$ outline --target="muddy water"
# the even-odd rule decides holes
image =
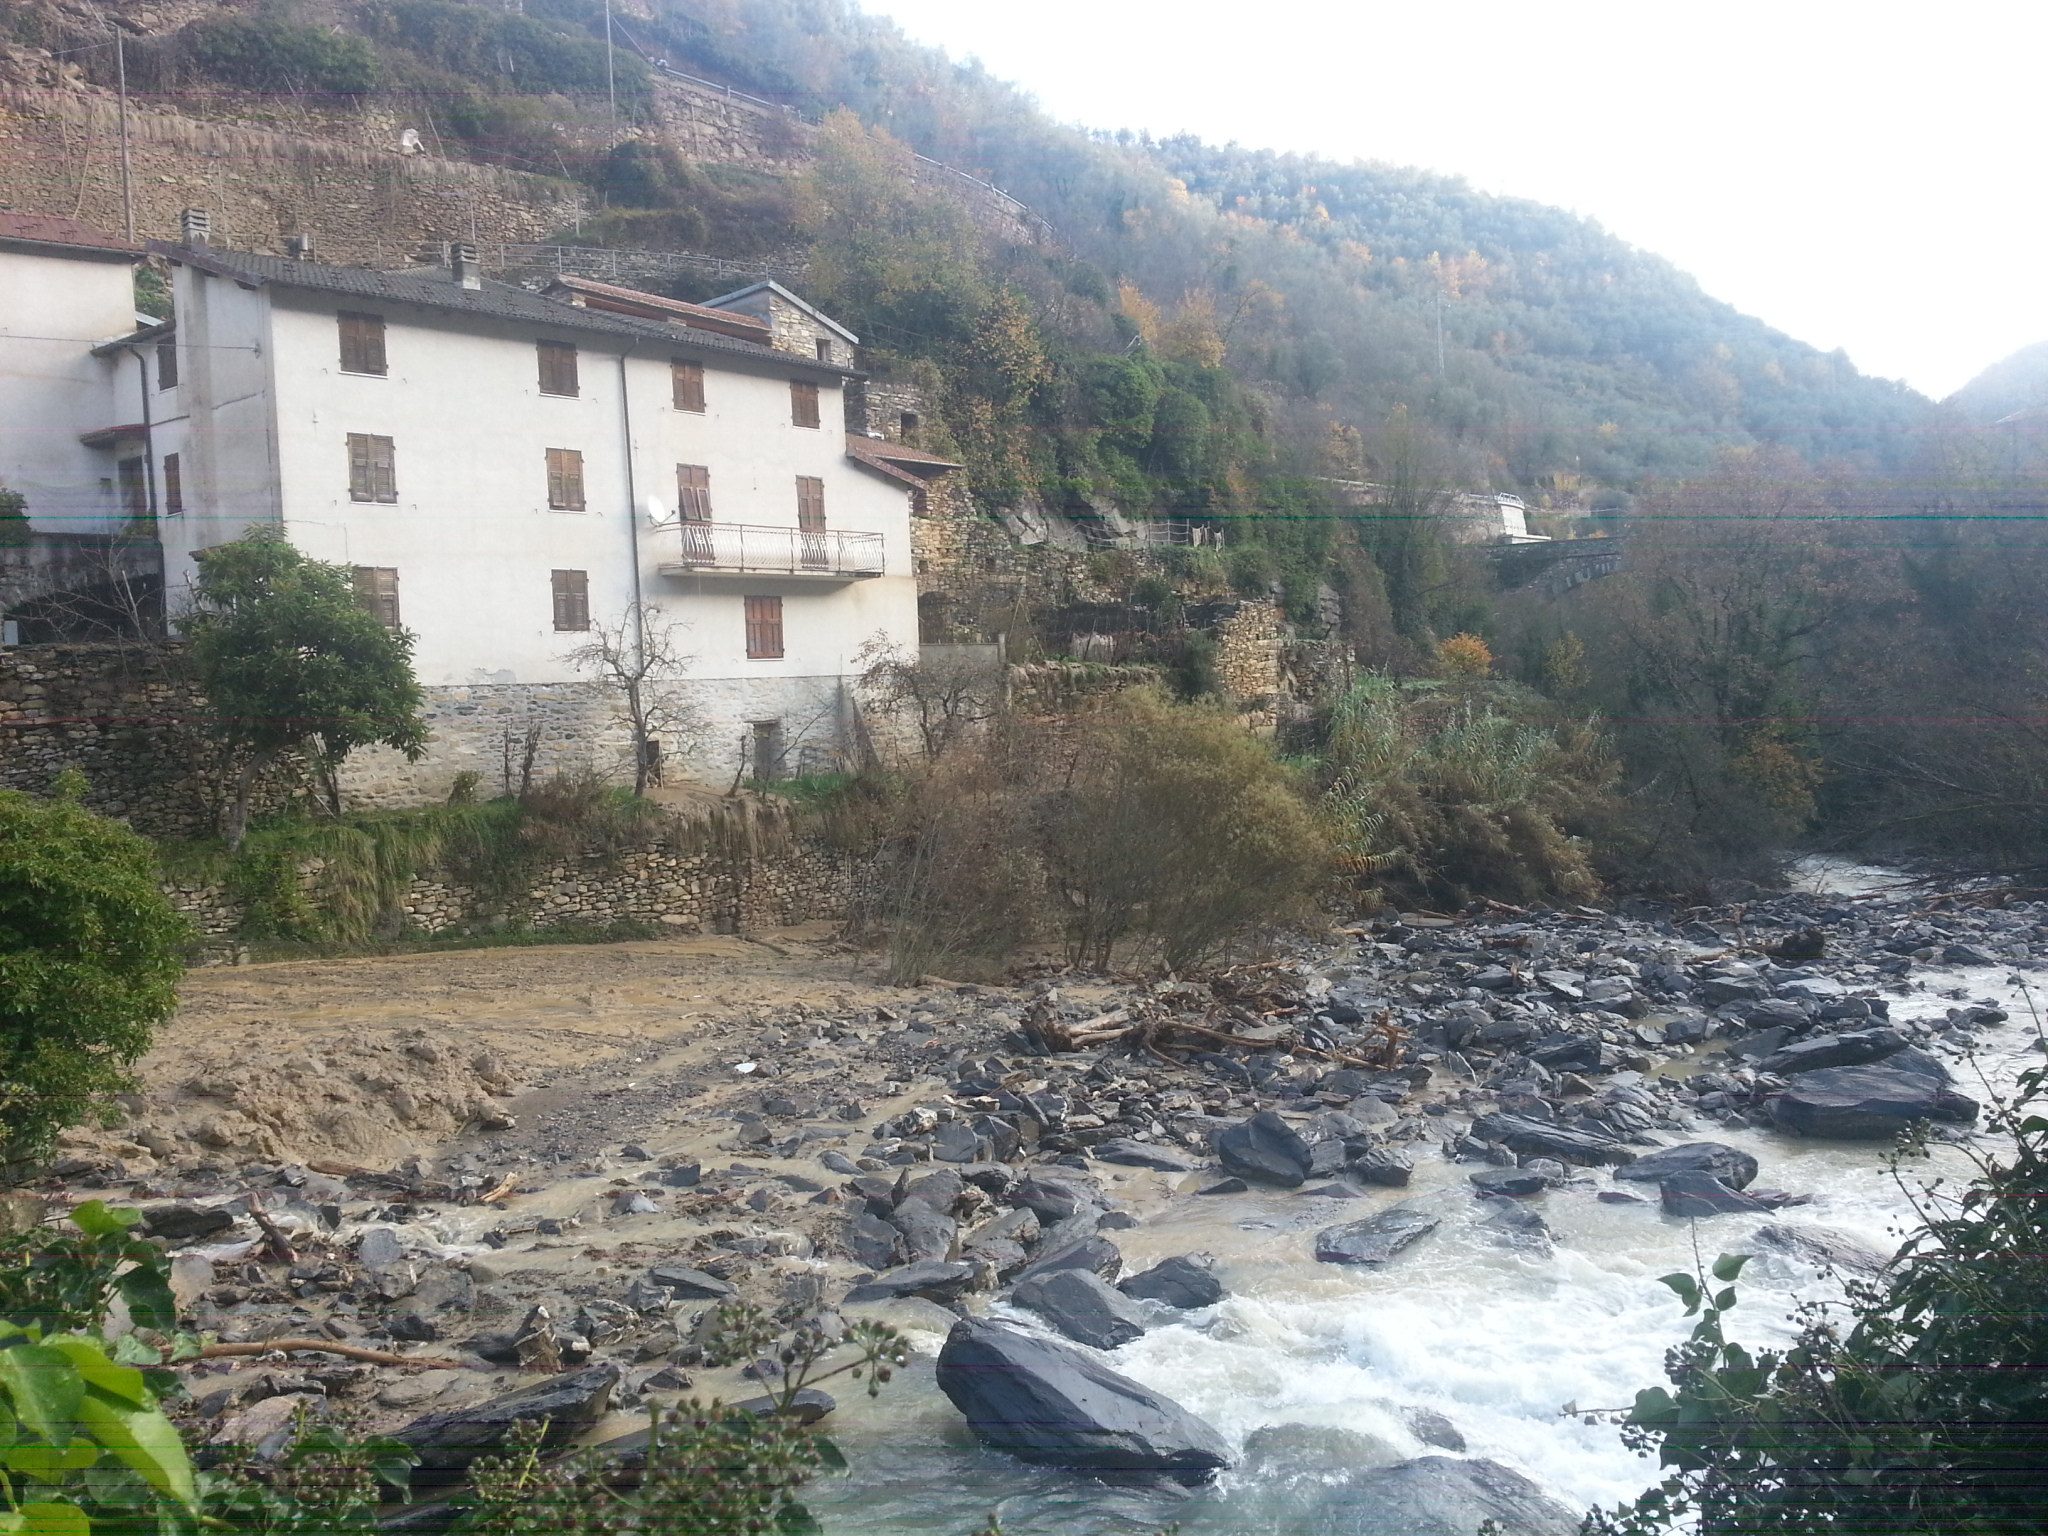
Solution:
[[[1287,1432],[1297,1449],[1281,1464],[1258,1454],[1209,1488],[1175,1500],[1036,1469],[974,1447],[930,1379],[937,1332],[917,1336],[927,1356],[876,1403],[848,1403],[837,1436],[854,1463],[848,1476],[815,1485],[811,1504],[833,1536],[971,1532],[994,1510],[1011,1536],[1150,1531],[1176,1521],[1189,1536],[1293,1536],[1322,1529],[1315,1514],[1321,1472],[1439,1453],[1412,1433],[1404,1410],[1433,1409],[1457,1426],[1472,1452],[1518,1468],[1576,1509],[1635,1496],[1653,1478],[1654,1465],[1625,1449],[1615,1428],[1561,1415],[1562,1405],[1626,1406],[1638,1388],[1662,1382],[1662,1355],[1688,1328],[1659,1277],[1742,1244],[1760,1219],[1732,1216],[1694,1223],[1663,1218],[1655,1205],[1606,1205],[1595,1198],[1606,1177],[1548,1193],[1537,1202],[1556,1235],[1555,1253],[1541,1257],[1503,1248],[1480,1226],[1463,1169],[1422,1151],[1411,1195],[1443,1210],[1445,1225],[1381,1273],[1317,1264],[1309,1254],[1315,1230],[1380,1209],[1391,1197],[1343,1201],[1282,1195],[1199,1198],[1145,1174],[1116,1189],[1147,1215],[1142,1227],[1117,1234],[1132,1269],[1174,1252],[1210,1251],[1232,1294],[1208,1313],[1181,1316],[1113,1354],[1115,1366],[1209,1418],[1238,1447],[1266,1426],[1307,1425],[1349,1432],[1336,1437]],[[1888,1255],[1911,1222],[1911,1202],[1877,1146],[1802,1142],[1762,1131],[1699,1132],[1744,1147],[1762,1164],[1757,1186],[1812,1193],[1814,1201],[1775,1218],[1792,1227],[1832,1229]],[[1958,1075],[1963,1089],[1982,1099],[2040,1057],[2029,999],[2001,971],[1921,972],[1922,989],[1893,1002],[1896,1019],[1940,1013],[1961,998],[1997,1001],[2013,1016]],[[1812,1267],[1774,1257],[1751,1262],[1734,1333],[1754,1346],[1788,1338],[1795,1304],[1836,1295],[1835,1283]],[[1910,1186],[1968,1174],[1962,1151],[1946,1147],[1901,1173]]]

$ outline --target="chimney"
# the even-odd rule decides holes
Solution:
[[[482,285],[480,266],[476,247],[469,243],[456,243],[451,248],[451,270],[453,281],[463,289],[478,290]]]
[[[181,215],[181,242],[188,246],[204,246],[210,244],[210,211],[203,208],[185,208]]]
[[[285,248],[288,258],[296,261],[309,262],[315,260],[315,245],[314,238],[309,232],[286,237]]]

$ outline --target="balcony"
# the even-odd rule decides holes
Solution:
[[[662,560],[657,568],[665,576],[709,577],[770,575],[802,581],[841,583],[877,577],[885,573],[883,538],[880,533],[739,525],[685,520],[678,525],[680,547],[677,558]]]

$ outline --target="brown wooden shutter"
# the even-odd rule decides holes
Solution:
[[[778,659],[784,656],[782,601],[781,596],[746,596],[744,600],[747,656],[751,659]]]
[[[167,340],[158,343],[156,348],[157,364],[157,389],[168,390],[177,386],[179,382],[178,355],[175,340]]]
[[[680,360],[671,360],[673,405],[676,410],[701,413],[706,410],[704,371],[702,364]]]
[[[391,437],[352,433],[347,435],[350,497],[354,501],[394,503],[398,500],[395,485],[395,444]]]
[[[814,382],[792,380],[790,384],[793,426],[807,428],[818,428],[821,422],[820,413],[819,388]]]
[[[338,314],[340,341],[340,366],[342,371],[383,376],[388,373],[384,319],[378,315],[345,311]]]
[[[579,570],[556,570],[551,572],[554,629],[558,631],[586,631],[590,628],[587,572]]]
[[[703,522],[710,521],[712,516],[709,491],[707,466],[679,464],[677,470],[678,515],[684,521]]]
[[[798,525],[801,530],[813,533],[825,532],[824,481],[820,477],[796,476]]]
[[[183,514],[181,459],[178,453],[165,454],[162,465],[164,508],[167,515]]]
[[[548,448],[546,454],[549,507],[558,510],[583,510],[585,506],[582,456],[579,450]]]
[[[571,344],[542,341],[537,344],[539,368],[539,387],[542,394],[575,397],[579,392],[577,349]]]
[[[359,601],[382,625],[396,630],[400,623],[397,569],[356,566],[353,570],[353,582]]]

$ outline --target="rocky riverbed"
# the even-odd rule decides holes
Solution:
[[[324,1010],[316,1049],[236,1002],[239,987],[290,1013],[292,966],[200,982],[200,1018],[233,1017],[245,1050],[198,1029],[187,1061],[160,1060],[126,1127],[72,1139],[46,1197],[139,1203],[168,1247],[192,1323],[231,1343],[326,1340],[392,1363],[295,1350],[188,1367],[192,1414],[216,1442],[271,1443],[302,1407],[414,1438],[443,1482],[522,1415],[601,1438],[628,1432],[647,1401],[759,1394],[759,1382],[702,1364],[701,1320],[729,1297],[801,1317],[877,1317],[909,1330],[923,1358],[878,1400],[848,1400],[826,1419],[855,1463],[811,1499],[830,1531],[967,1531],[999,1505],[1008,1531],[1373,1532],[1570,1531],[1581,1508],[1637,1491],[1651,1470],[1562,1406],[1614,1407],[1654,1380],[1682,1322],[1653,1277],[1732,1248],[1756,1252],[1748,1292],[1769,1304],[1826,1295],[1838,1276],[1882,1263],[1907,1205],[1883,1168],[1888,1145],[1915,1124],[1931,1138],[1930,1173],[1954,1172],[1982,1108],[2039,1039],[2027,987],[2048,945],[2048,908],[1885,889],[1786,895],[1739,909],[1391,914],[1304,944],[1283,963],[1155,984],[1047,975],[1014,987],[881,988],[823,936],[463,958],[455,970],[356,961],[349,1008]],[[1758,1305],[1755,1338],[1783,1336],[1784,1306]],[[579,1037],[577,1007],[604,1020]]]

